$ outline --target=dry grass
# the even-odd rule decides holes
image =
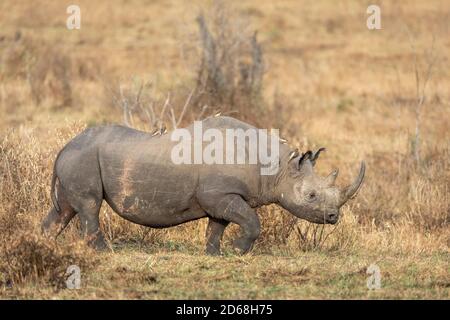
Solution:
[[[1,258],[2,262],[0,268],[2,275],[2,285],[9,287],[18,287],[20,291],[19,285],[26,283],[32,283],[47,286],[52,286],[56,289],[60,289],[65,288],[66,272],[67,268],[72,265],[76,265],[86,271],[90,271],[95,264],[95,258],[91,255],[87,255],[88,250],[84,243],[76,243],[71,245],[59,246],[45,238],[38,236],[35,231],[30,233],[22,231],[8,237],[3,237]]]
[[[65,287],[66,269],[71,265],[75,264],[87,270],[95,265],[96,257],[90,254],[86,245],[78,240],[58,244],[41,236],[39,230],[39,224],[45,212],[46,204],[49,199],[48,185],[43,182],[50,178],[51,171],[49,170],[51,163],[47,160],[53,157],[50,145],[45,151],[30,131],[23,129],[19,133],[11,131],[4,136],[0,147],[1,169],[0,187],[1,195],[0,201],[2,205],[0,211],[0,234],[2,241],[0,253],[0,261],[1,285],[5,288],[11,287],[20,291],[19,285],[26,283],[44,284],[57,290]],[[61,138],[64,134],[60,132]]]
[[[249,66],[254,65],[247,36],[257,29],[265,64],[264,84],[250,90],[245,101],[232,100],[231,96],[243,97],[243,90],[222,98],[195,99],[218,83],[207,83],[211,69],[199,69],[192,57],[205,55],[205,44],[190,36],[198,33],[198,8],[209,10],[208,4],[199,0],[195,6],[169,1],[147,4],[134,0],[118,6],[109,6],[109,1],[80,1],[82,12],[82,30],[74,32],[65,30],[65,6],[47,0],[35,8],[25,1],[3,1],[0,5],[0,191],[0,297],[15,298],[432,298],[449,298],[450,187],[450,79],[448,11],[445,1],[382,2],[383,31],[368,31],[365,27],[365,4],[355,1],[344,1],[335,6],[327,1],[257,2],[250,0],[235,4],[235,10],[250,22],[248,32],[221,72],[230,75],[238,85],[241,74],[235,69],[241,58]],[[278,127],[291,144],[304,149],[326,146],[328,150],[316,167],[324,175],[336,166],[340,168],[339,184],[349,181],[355,173],[358,160],[365,159],[368,168],[365,184],[357,198],[345,207],[341,222],[336,226],[316,226],[300,221],[275,206],[260,209],[263,231],[252,253],[244,257],[235,256],[229,244],[239,229],[234,226],[227,230],[224,241],[225,257],[208,257],[203,255],[206,220],[163,230],[155,230],[135,225],[120,218],[105,205],[101,210],[101,224],[113,252],[94,253],[78,242],[78,223],[73,222],[56,243],[39,238],[39,225],[50,206],[50,176],[56,152],[73,136],[87,126],[108,122],[127,122],[133,126],[152,130],[163,125],[169,128],[177,123],[190,93],[194,92],[180,125],[221,110],[239,111],[234,115],[268,127]],[[420,160],[417,164],[415,140],[417,97],[415,67],[425,71],[432,42],[431,33],[435,39],[435,67],[427,85],[420,118]],[[73,262],[83,268],[82,289],[73,291],[61,288],[64,270]],[[372,263],[379,264],[382,274],[382,290],[367,291],[365,269]],[[39,70],[39,57],[49,57],[40,76],[33,78],[33,70]],[[217,45],[220,33],[210,20],[206,20]],[[221,27],[236,28],[231,20]],[[123,101],[130,107],[124,117]],[[409,34],[414,34],[414,52]],[[71,108],[54,108],[70,104]]]
[[[257,38],[257,33],[249,34],[248,24],[235,17],[223,0],[214,1],[208,15],[200,14],[196,19],[199,29],[200,55],[199,64],[197,68],[196,88],[197,94],[195,103],[203,105],[210,105],[221,108],[224,112],[239,111],[241,119],[261,123],[260,119],[255,119],[255,113],[260,115],[264,113],[265,107],[262,97],[262,88],[264,71],[264,60],[262,47]]]

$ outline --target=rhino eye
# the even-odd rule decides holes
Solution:
[[[308,193],[308,200],[312,201],[316,199],[317,195],[316,196],[316,192],[312,191]]]

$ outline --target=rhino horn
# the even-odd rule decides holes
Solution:
[[[334,186],[336,180],[338,176],[339,170],[337,169],[335,169],[326,177],[325,181],[325,185],[329,187]]]
[[[360,171],[358,176],[354,181],[353,183],[342,189],[340,199],[340,204],[341,206],[349,200],[356,196],[357,193],[361,186],[364,179],[365,171],[365,164],[363,160],[361,163]]]

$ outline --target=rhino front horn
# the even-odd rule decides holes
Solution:
[[[364,179],[365,173],[365,164],[363,160],[361,163],[360,171],[358,176],[352,184],[346,187],[342,190],[340,204],[341,206],[350,199],[351,199],[356,196],[357,193],[361,186]]]

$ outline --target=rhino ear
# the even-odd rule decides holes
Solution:
[[[312,170],[312,164],[311,159],[312,155],[313,155],[311,151],[308,151],[302,155],[296,163],[297,165],[297,170]]]
[[[317,150],[317,151],[313,153],[310,160],[313,166],[315,166],[316,161],[319,156],[319,155],[321,152],[326,150],[326,148],[322,147]]]

